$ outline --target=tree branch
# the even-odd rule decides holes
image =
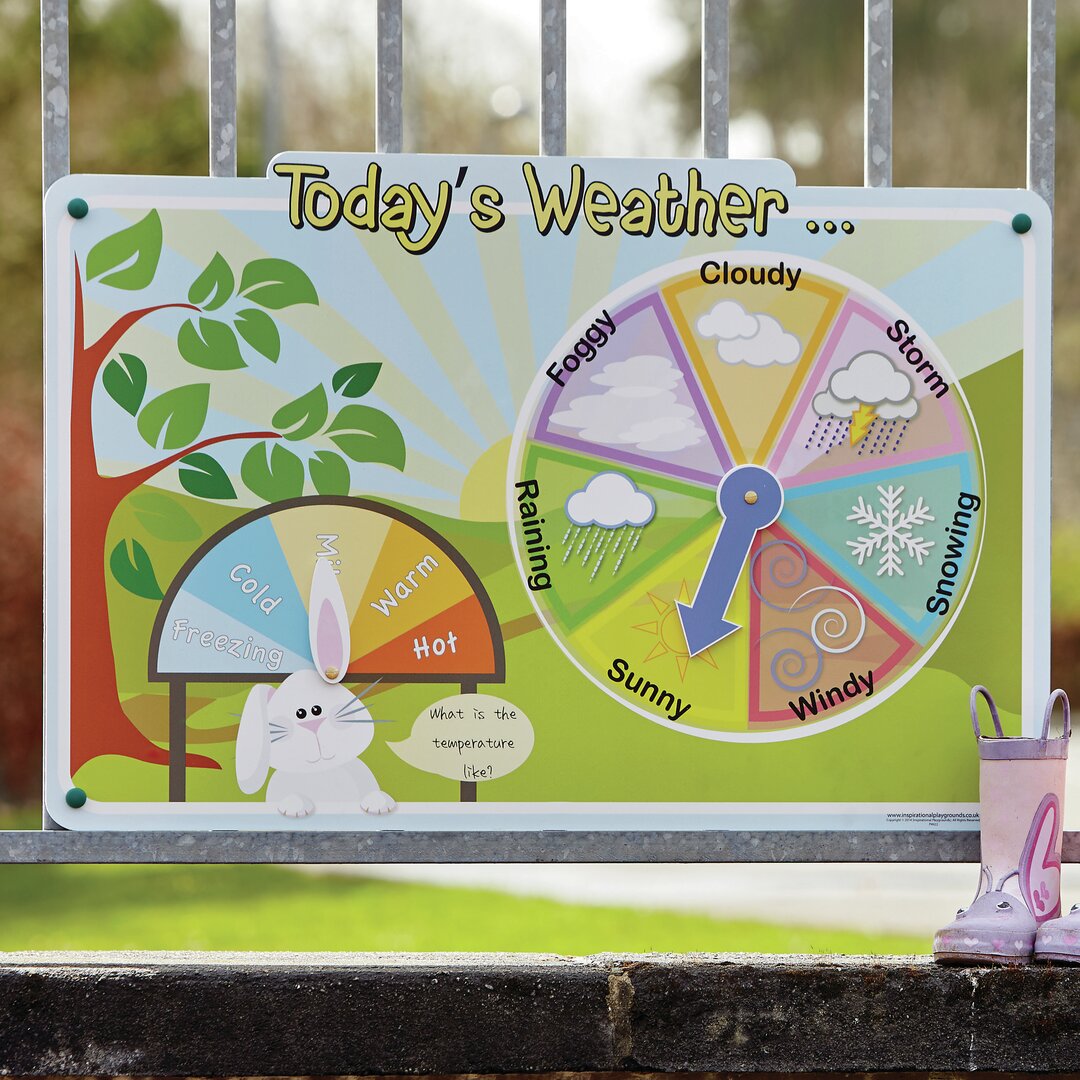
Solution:
[[[119,342],[125,333],[145,317],[157,311],[173,309],[182,309],[198,312],[202,309],[189,303],[176,302],[156,305],[126,313],[118,319],[90,347],[84,347],[82,341],[76,342],[76,347],[82,350],[87,359],[91,359],[95,377],[97,368]],[[81,330],[83,306],[81,274],[78,259],[75,259],[75,292],[76,324]]]
[[[188,455],[213,445],[229,441],[242,439],[253,440],[282,438],[281,433],[269,431],[255,431],[224,434],[207,438],[158,462],[132,472],[109,478],[109,480],[122,484],[126,491],[131,491],[162,471]]]

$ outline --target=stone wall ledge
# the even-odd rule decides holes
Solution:
[[[26,953],[0,953],[0,1073],[70,1075],[366,1075],[591,1072],[826,1072],[943,1071],[1080,1072],[1080,968],[1040,965],[1017,969],[938,967],[925,957],[839,957],[736,954],[555,956],[494,954]]]

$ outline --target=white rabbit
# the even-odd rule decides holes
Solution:
[[[277,689],[264,684],[253,686],[245,702],[236,743],[236,779],[241,790],[250,795],[261,788],[270,769],[274,770],[267,787],[266,801],[275,805],[281,815],[302,818],[327,805],[339,810],[357,806],[368,814],[385,814],[395,809],[395,800],[381,790],[370,768],[357,758],[373,741],[374,723],[366,706],[341,683],[348,665],[350,651],[349,624],[342,594],[334,571],[326,561],[317,558],[312,580],[309,613],[309,637],[316,669],[290,673]]]

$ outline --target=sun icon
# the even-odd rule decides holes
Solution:
[[[675,602],[689,603],[691,598],[688,584],[684,579],[681,584],[677,596],[670,600],[665,600],[651,592],[646,593],[656,613],[656,621],[634,625],[633,629],[642,631],[651,635],[657,640],[644,660],[648,662],[666,655],[673,655],[677,664],[680,681],[684,681],[688,665],[691,660],[684,633]],[[715,669],[717,665],[711,654],[711,650],[705,650],[692,659],[701,660]]]

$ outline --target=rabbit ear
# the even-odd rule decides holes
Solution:
[[[349,623],[344,600],[335,572],[326,560],[317,558],[312,580],[309,608],[309,633],[312,658],[321,677],[329,683],[338,683],[343,678],[349,663],[350,643]]]
[[[272,687],[261,684],[253,687],[246,700],[240,722],[236,743],[235,766],[238,785],[245,794],[254,794],[264,785],[269,769],[270,749],[267,706],[274,691]]]

